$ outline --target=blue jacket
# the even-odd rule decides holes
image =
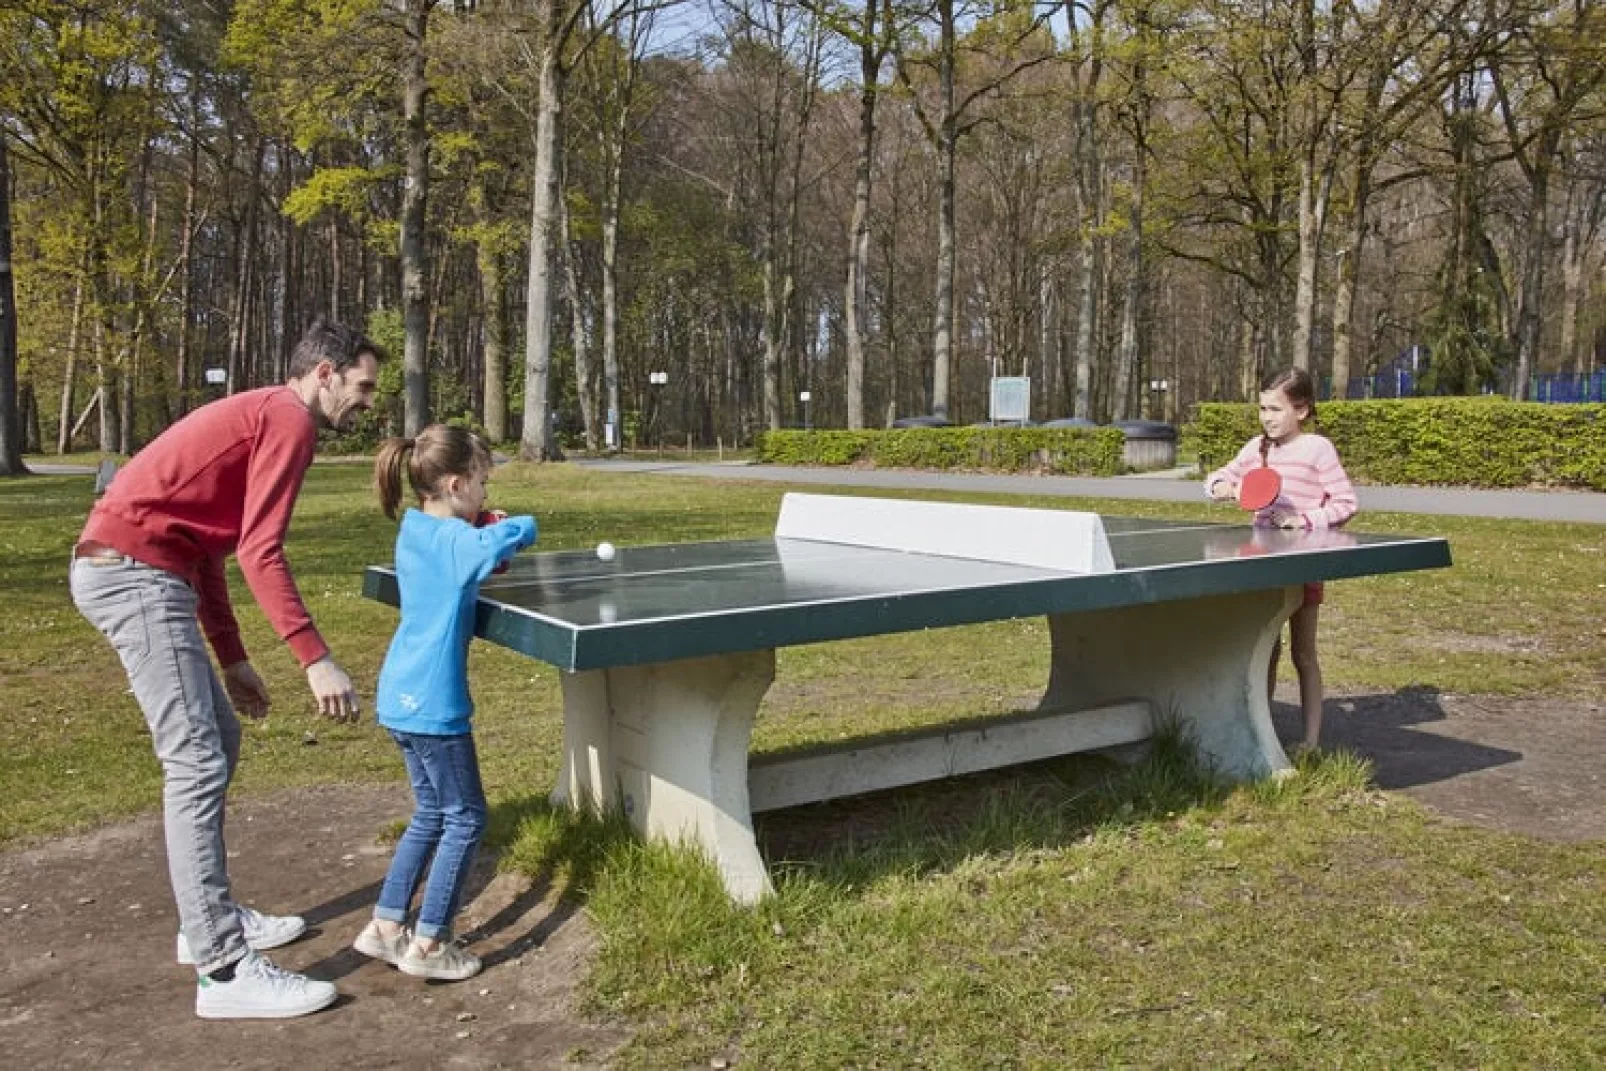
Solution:
[[[531,516],[517,516],[479,529],[460,519],[444,519],[410,508],[403,517],[394,552],[401,607],[400,622],[379,675],[376,708],[381,727],[426,735],[456,735],[469,732],[473,705],[467,682],[467,652],[472,633],[479,586],[496,566],[536,540],[536,523]]]

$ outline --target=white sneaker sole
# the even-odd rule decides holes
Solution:
[[[308,999],[298,1003],[269,1006],[256,1005],[246,1002],[237,1004],[226,999],[214,998],[204,1004],[198,997],[196,1007],[196,1017],[212,1020],[239,1019],[279,1019],[294,1018],[314,1013],[331,1005],[338,999],[338,991],[331,985],[327,991],[317,995],[309,995]]]
[[[484,963],[476,962],[471,969],[455,969],[439,967],[407,960],[405,958],[396,962],[397,969],[408,975],[429,980],[448,981],[461,981],[474,977],[482,971]]]

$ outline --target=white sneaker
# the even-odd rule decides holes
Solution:
[[[249,952],[235,964],[235,977],[226,983],[199,974],[196,998],[196,1015],[204,1019],[289,1018],[310,1014],[328,1006],[338,998],[338,991],[332,983],[315,980],[280,968],[255,952]]]
[[[403,927],[391,938],[384,937],[374,922],[369,922],[353,942],[354,949],[364,955],[394,965],[398,965],[411,943],[412,935],[408,928]]]
[[[412,976],[435,980],[456,981],[467,979],[479,973],[482,968],[480,959],[464,950],[453,941],[447,940],[432,952],[421,952],[415,942],[411,943],[395,965],[401,971]]]
[[[236,910],[240,919],[248,947],[256,951],[264,951],[282,946],[299,938],[306,930],[305,920],[298,916],[278,916],[268,915],[244,906],[237,906]],[[180,931],[177,936],[176,947],[177,962],[184,965],[194,965],[196,961],[184,933]]]

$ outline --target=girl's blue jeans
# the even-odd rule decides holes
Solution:
[[[415,893],[427,870],[427,878],[414,932],[430,940],[447,940],[459,905],[460,896],[486,824],[487,811],[472,734],[438,736],[389,731],[402,752],[415,796],[415,813],[400,840],[379,896],[375,917],[404,924]]]

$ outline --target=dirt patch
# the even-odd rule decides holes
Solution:
[[[1606,704],[1576,701],[1455,695],[1424,687],[1389,693],[1329,697],[1324,709],[1323,744],[1349,749],[1373,761],[1378,786],[1402,792],[1448,817],[1491,828],[1548,839],[1575,842],[1606,838]],[[1272,715],[1283,740],[1299,739],[1299,718],[1293,686],[1280,687]]]
[[[343,999],[327,1012],[294,1021],[210,1023],[194,1019],[192,975],[172,961],[176,920],[166,882],[159,820],[154,816],[0,855],[0,1047],[11,1066],[34,1068],[211,1066],[235,1068],[572,1068],[605,1067],[631,1034],[626,1024],[594,1021],[580,1014],[575,999],[595,946],[582,914],[554,902],[547,892],[481,867],[461,923],[488,969],[466,984],[424,984],[351,952],[348,944],[369,914],[390,855],[379,835],[409,812],[405,788],[329,786],[237,801],[230,810],[230,845],[235,886],[245,900],[266,910],[302,912],[313,926],[311,936],[272,955],[279,963],[340,984]],[[1606,705],[1451,695],[1424,688],[1329,699],[1325,740],[1372,758],[1381,787],[1402,792],[1454,819],[1533,836],[1573,841],[1606,839]],[[1286,685],[1273,709],[1283,739],[1296,739],[1298,714]]]
[[[325,1013],[289,1022],[204,1022],[193,1017],[193,973],[173,961],[177,921],[167,884],[160,821],[154,816],[0,856],[0,1047],[12,1067],[463,1068],[601,1067],[630,1035],[621,1025],[590,1021],[576,1013],[575,992],[594,947],[583,917],[523,882],[481,866],[459,922],[488,966],[480,976],[459,984],[423,983],[351,951],[349,943],[369,916],[391,854],[379,834],[410,811],[405,788],[330,786],[232,802],[229,825],[231,869],[237,892],[254,907],[306,916],[312,936],[271,954],[277,963],[339,984],[342,999]]]

